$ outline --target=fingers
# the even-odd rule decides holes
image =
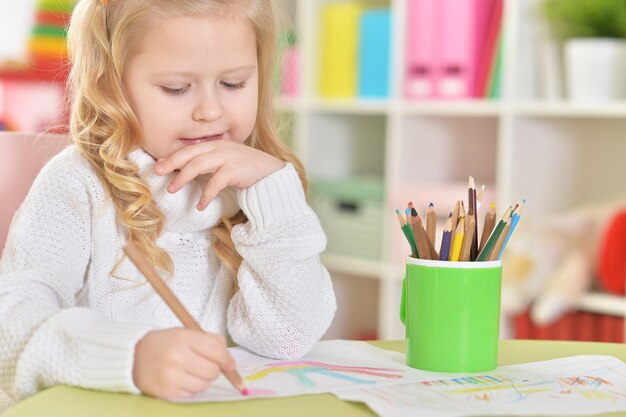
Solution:
[[[207,183],[205,187],[197,207],[200,211],[204,210],[215,197],[224,189],[230,185],[231,181],[231,177],[227,170],[223,169],[219,169],[212,177]]]
[[[165,175],[170,173],[177,169],[180,169],[188,163],[194,158],[202,154],[213,151],[216,147],[215,143],[208,142],[196,144],[191,146],[187,146],[167,157],[158,160],[155,166],[155,172],[159,175]]]
[[[185,372],[180,375],[178,381],[179,386],[178,390],[181,391],[181,394],[189,393],[190,396],[206,391],[210,388],[212,382],[215,378],[208,379],[202,376],[198,376],[189,372]]]
[[[231,371],[235,369],[235,362],[227,348],[226,339],[221,335],[209,333],[202,333],[198,332],[198,339],[190,346],[193,351],[205,359],[215,363],[220,370]]]
[[[212,153],[204,153],[194,158],[181,168],[179,172],[174,179],[168,186],[168,192],[173,193],[178,191],[195,178],[200,175],[203,174],[211,173],[217,170],[222,163],[222,159]]]

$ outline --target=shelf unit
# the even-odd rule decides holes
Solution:
[[[391,96],[388,100],[322,99],[317,92],[319,46],[317,42],[320,11],[324,4],[342,0],[280,0],[279,4],[293,24],[298,39],[300,96],[278,100],[278,110],[291,116],[291,145],[305,164],[310,177],[368,173],[382,177],[385,185],[385,226],[381,235],[372,237],[384,240],[380,260],[365,260],[326,254],[321,258],[330,271],[338,291],[338,317],[327,337],[360,337],[354,332],[376,332],[381,339],[403,339],[404,333],[398,314],[405,245],[392,211],[411,199],[422,209],[432,199],[436,207],[447,208],[454,204],[444,196],[466,197],[467,175],[472,175],[491,192],[484,200],[495,199],[499,208],[525,197],[529,202],[524,217],[554,213],[586,203],[610,198],[626,178],[621,171],[621,155],[626,155],[626,102],[597,105],[573,105],[564,100],[544,100],[540,88],[538,46],[543,40],[541,22],[537,15],[538,0],[504,0],[503,37],[505,55],[502,70],[502,96],[499,100],[413,101],[404,99],[402,94],[406,0],[361,1],[365,6],[390,7],[392,12]],[[580,301],[580,309],[626,317],[626,299],[594,292]],[[358,149],[358,155],[346,154],[346,149]],[[590,190],[586,193],[572,192],[579,189]]]

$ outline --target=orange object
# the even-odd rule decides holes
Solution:
[[[600,249],[598,265],[598,278],[603,288],[609,292],[620,295],[625,295],[626,285],[626,210],[619,213],[612,219],[607,228]]]

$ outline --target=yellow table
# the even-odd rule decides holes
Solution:
[[[147,397],[91,391],[65,386],[59,386],[44,391],[18,404],[6,412],[2,417],[33,417],[37,416],[56,417],[125,417],[148,416],[152,417],[237,416],[295,416],[304,417],[335,416],[350,417],[376,415],[363,404],[342,401],[330,394],[314,395],[274,399],[261,399],[224,403],[184,404],[173,404]],[[550,359],[581,354],[597,354],[610,355],[626,362],[626,344],[616,344],[577,342],[508,340],[500,341],[498,364],[506,365]],[[404,343],[376,341],[371,344],[390,350],[404,351]],[[605,416],[624,416],[624,412],[604,415]]]

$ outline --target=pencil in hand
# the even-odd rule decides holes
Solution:
[[[145,277],[155,290],[184,325],[185,327],[201,331],[204,331],[185,308],[175,295],[171,291],[139,249],[131,240],[124,246],[124,250],[130,259]],[[236,370],[228,371],[223,370],[224,375],[231,383],[242,395],[247,396],[249,393],[240,375]]]

